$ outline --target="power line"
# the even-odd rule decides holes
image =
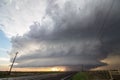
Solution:
[[[105,31],[105,25],[108,19],[108,18],[110,15],[112,9],[115,1],[113,0],[112,1],[111,5],[106,14],[104,20],[103,18],[103,22],[101,26],[97,23],[97,17],[95,18],[95,22],[93,26],[97,26],[98,24],[98,29],[96,31],[96,36],[95,41],[97,41],[99,39],[102,45],[104,43],[102,39]],[[100,15],[99,15],[97,16],[102,16]]]
[[[101,42],[103,45],[103,41],[102,38],[104,34],[105,30],[105,25],[108,19],[108,17],[109,17],[114,4],[115,0],[112,0],[111,6],[110,7],[103,21],[103,24],[102,24],[100,29],[98,33],[98,38]]]
[[[105,31],[105,26],[109,16],[110,16],[110,13],[111,13],[113,6],[115,2],[115,0],[112,0],[112,2],[109,9],[108,10],[106,14],[102,24],[100,25],[98,24],[98,22],[97,22],[97,17],[95,18],[95,22],[94,22],[93,26],[97,26],[98,25],[98,27],[96,31],[96,35],[95,35],[96,37],[95,37],[95,41],[97,41],[100,40],[101,45],[105,45],[103,40],[102,40]],[[103,49],[106,51],[105,49],[106,47],[105,46],[102,46]],[[100,17],[101,15],[98,15]],[[97,14],[96,14],[97,15]],[[106,29],[107,29],[107,28]]]

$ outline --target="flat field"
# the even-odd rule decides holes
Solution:
[[[46,74],[59,73],[64,73],[62,72],[11,72],[10,76],[9,74],[8,76],[8,71],[0,71],[0,78],[2,78],[15,77],[26,76],[30,76],[39,75]]]

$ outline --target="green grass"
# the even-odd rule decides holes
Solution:
[[[104,79],[110,79],[110,75],[109,75],[108,71],[83,71],[85,72],[80,72],[74,75],[71,80],[91,80]]]
[[[92,80],[92,76],[85,72],[80,72],[78,73],[72,77],[72,80]]]

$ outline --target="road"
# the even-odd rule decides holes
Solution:
[[[64,73],[57,73],[47,74],[41,75],[27,76],[18,77],[10,78],[1,78],[0,80],[67,80],[67,78],[68,78],[75,74],[75,72],[68,72]]]

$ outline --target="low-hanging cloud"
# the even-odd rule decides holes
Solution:
[[[103,36],[102,37],[102,44],[101,41],[98,35],[100,29],[104,22],[104,21],[113,2],[112,0],[99,0],[101,1],[95,0],[69,0],[62,3],[57,3],[60,1],[54,0],[49,0],[48,2],[47,0],[46,14],[44,18],[42,20],[42,24],[38,23],[40,22],[35,22],[34,24],[30,26],[30,31],[26,33],[22,36],[16,36],[12,38],[12,42],[11,59],[12,61],[12,56],[16,50],[17,51],[19,52],[19,55],[17,59],[16,58],[16,63],[19,63],[14,67],[38,67],[59,66],[75,66],[86,65],[87,68],[95,67],[104,65],[106,64],[100,61],[106,58],[106,57],[112,53],[119,56],[119,42],[120,39],[119,34],[119,22],[120,16],[119,5],[120,1],[117,0],[115,1],[108,18],[107,19],[103,30],[101,31]]]

